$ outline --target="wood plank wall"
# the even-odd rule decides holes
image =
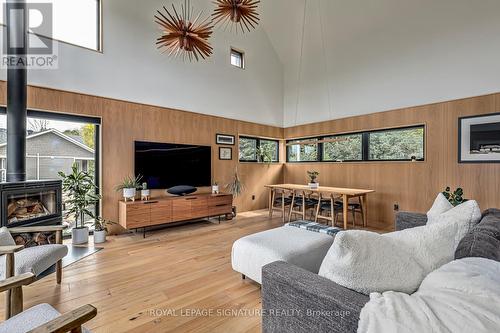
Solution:
[[[491,207],[500,207],[500,164],[458,164],[458,118],[462,116],[476,115],[500,112],[500,94],[489,95],[379,113],[294,127],[285,129],[285,138],[290,138],[392,127],[420,124],[426,124],[426,162],[389,162],[341,163],[285,164],[285,182],[290,183],[306,183],[306,170],[316,170],[320,172],[319,180],[322,185],[346,187],[371,188],[377,192],[369,197],[370,225],[384,227],[392,226],[394,219],[393,205],[398,202],[401,211],[409,211],[426,212],[430,207],[437,193],[448,185],[454,187],[464,187],[466,197],[476,199],[479,203],[482,210]]]
[[[233,161],[219,161],[218,156],[218,147],[215,143],[216,133],[235,135],[242,134],[276,138],[283,138],[283,129],[275,127],[158,107],[63,91],[31,86],[28,92],[28,108],[48,111],[102,117],[102,168],[103,216],[114,221],[118,220],[118,203],[122,194],[114,191],[114,187],[126,176],[134,173],[134,140],[206,145],[211,145],[213,152],[213,179],[225,185],[230,179],[236,166],[239,165],[239,172],[246,187],[244,194],[235,201],[239,211],[246,211],[264,208],[267,206],[267,193],[264,189],[264,185],[270,183],[281,183],[283,179],[283,164],[264,165],[260,164],[239,164],[237,145],[233,147]],[[6,82],[0,82],[0,104],[6,105]],[[164,191],[153,191],[152,196],[163,196]],[[210,188],[205,188],[200,191],[210,191]],[[255,200],[251,199],[255,194]]]
[[[120,195],[112,189],[125,175],[133,173],[133,140],[142,140],[209,145],[213,147],[213,178],[222,183],[227,183],[237,165],[246,187],[244,195],[236,200],[239,212],[265,208],[267,204],[267,192],[262,188],[265,184],[286,182],[306,183],[306,170],[316,170],[320,172],[319,181],[324,185],[367,188],[373,188],[377,192],[369,197],[370,225],[383,228],[391,227],[394,220],[393,204],[398,203],[401,210],[425,212],[430,206],[437,193],[447,186],[463,187],[467,197],[477,199],[482,209],[490,207],[500,207],[500,164],[457,164],[458,117],[500,112],[500,93],[440,103],[293,127],[284,129],[275,127],[146,105],[45,88],[30,86],[29,91],[29,108],[74,114],[102,117],[102,164],[103,214],[106,218],[116,220]],[[215,134],[220,133],[236,135],[241,134],[277,138],[292,138],[412,125],[426,124],[426,162],[376,162],[340,164],[333,163],[275,164],[270,165],[242,163],[237,163],[237,146],[233,146],[233,161],[218,161],[218,147],[215,143]],[[0,82],[0,103],[5,104],[6,82]],[[155,191],[153,195],[163,195],[163,191]],[[285,159],[282,144],[281,159]]]

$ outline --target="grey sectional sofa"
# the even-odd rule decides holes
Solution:
[[[356,332],[361,309],[369,301],[369,297],[346,288],[318,275],[284,262],[274,262],[263,267],[262,278],[263,332],[267,333],[282,332]],[[471,257],[483,257],[500,261],[500,210],[491,209],[484,212],[481,222],[461,241],[456,253],[456,258]],[[400,230],[425,225],[428,218],[423,214],[401,212],[396,215],[396,230]]]

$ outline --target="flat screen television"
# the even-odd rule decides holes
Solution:
[[[167,189],[171,187],[182,185],[188,185],[196,187],[211,186],[211,146],[188,145],[164,143],[159,143],[135,141],[135,174],[143,177],[141,182],[147,182],[149,189]]]

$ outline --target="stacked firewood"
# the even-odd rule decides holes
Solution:
[[[55,244],[55,233],[51,232],[35,232],[31,233],[27,233],[15,234],[14,239],[17,245],[24,245],[24,247],[31,247],[40,245]]]
[[[18,220],[24,220],[37,217],[49,213],[40,200],[29,198],[18,200],[11,200],[8,204],[8,218],[10,222]]]

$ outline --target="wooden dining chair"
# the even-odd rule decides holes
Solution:
[[[357,198],[360,199],[358,203],[353,202],[349,202],[348,205],[348,210],[350,210],[352,214],[352,224],[354,228],[356,225],[356,214],[358,213],[362,216],[363,225],[364,227],[364,212],[363,210],[361,198]],[[336,203],[340,208],[340,211],[337,212],[340,213],[343,209],[343,203],[341,200],[337,200]]]
[[[290,205],[289,222],[291,221],[293,215],[300,215],[302,218],[302,220],[306,220],[307,210],[312,209],[314,215],[314,209],[318,203],[318,199],[311,197],[311,194],[303,190],[297,190],[293,192],[292,197],[292,201]],[[311,214],[311,221],[313,217]],[[296,207],[299,209],[294,209]]]
[[[319,199],[318,204],[316,207],[315,222],[318,222],[318,219],[330,221],[331,226],[335,226],[337,221],[337,214],[342,212],[342,206],[339,206],[335,199],[339,198],[334,194],[330,193],[319,193]],[[329,215],[323,215],[322,216],[323,212],[328,212]]]
[[[272,206],[270,210],[270,218],[274,217],[273,216],[273,211],[276,210],[280,211],[282,216],[283,222],[287,221],[286,220],[287,213],[286,212],[286,207],[290,206],[292,202],[292,191],[291,191],[284,189],[274,189],[272,195]]]

